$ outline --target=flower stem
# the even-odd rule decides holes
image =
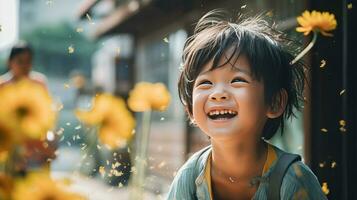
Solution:
[[[138,157],[134,160],[136,161],[137,173],[133,178],[134,191],[132,192],[131,199],[143,199],[143,188],[145,177],[145,171],[147,152],[149,136],[150,131],[151,111],[147,111],[142,113],[142,131],[139,143],[138,150]]]
[[[290,62],[290,65],[293,65],[294,64],[304,56],[314,45],[316,41],[317,37],[317,33],[315,30],[314,32],[312,41],[308,44],[306,48],[295,57],[293,61]]]

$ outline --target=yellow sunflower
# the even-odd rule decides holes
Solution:
[[[299,32],[303,32],[305,36],[306,35],[307,35],[312,31],[316,31],[321,32],[322,35],[327,36],[332,36],[332,34],[328,33],[326,33],[335,29],[337,25],[337,22],[334,15],[327,12],[320,12],[316,11],[308,12],[310,11],[305,11],[302,15],[302,16],[297,17],[298,24],[302,27],[298,27],[295,29]]]
[[[135,126],[135,122],[134,118],[131,113],[127,109],[124,100],[109,94],[100,94],[94,98],[92,110],[88,111],[89,112],[76,110],[76,114],[77,118],[84,123],[90,125],[98,126],[99,130],[99,138],[100,142],[112,148],[119,147],[125,145],[127,141],[131,139],[133,130]]]
[[[83,200],[88,199],[78,194],[69,191],[65,184],[51,179],[48,173],[42,172],[36,172],[28,175],[25,179],[19,180],[15,183],[14,189],[12,193],[13,200],[50,200],[48,199],[55,200]]]
[[[13,188],[13,182],[11,178],[3,173],[0,172],[0,199],[2,200],[6,200],[10,199],[11,192]]]
[[[52,100],[48,92],[43,86],[28,80],[21,80],[18,82],[6,85],[0,88],[0,115],[1,121],[5,122],[15,132],[24,134],[27,137],[34,139],[41,139],[45,137],[46,132],[54,126],[56,117],[56,114],[52,106]]]
[[[169,105],[171,99],[170,94],[163,83],[154,83],[156,84],[146,82],[140,82],[135,85],[134,89],[130,92],[128,102],[129,108],[136,112],[142,112],[152,110],[164,111]]]
[[[7,126],[5,122],[0,121],[0,155],[1,155],[5,155],[6,152],[10,150],[13,145],[16,141],[16,134],[13,133],[11,129]],[[0,163],[2,159],[0,157],[0,161]],[[3,156],[0,156],[1,157]]]

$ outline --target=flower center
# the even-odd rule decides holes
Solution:
[[[18,107],[16,111],[17,117],[21,119],[27,115],[28,115],[29,111],[30,112],[28,108],[24,106],[19,106],[21,107]]]
[[[56,200],[57,198],[51,195],[47,195],[49,196],[46,196],[42,199],[45,200]]]

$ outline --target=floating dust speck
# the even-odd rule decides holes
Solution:
[[[234,178],[230,177],[229,176],[229,181],[233,183],[235,182]]]
[[[117,55],[119,56],[121,51],[122,50],[118,47],[117,46],[116,51]]]
[[[82,33],[83,32],[83,28],[81,27],[77,27],[76,30],[77,33]]]
[[[79,125],[75,127],[75,130],[77,130],[81,129],[81,125]]]
[[[344,89],[342,90],[341,90],[339,94],[342,95],[344,94],[346,90]]]
[[[242,4],[241,9],[245,9],[247,6],[248,5],[243,5]]]
[[[49,144],[47,142],[43,142],[43,144],[42,144],[44,148],[48,148]]]
[[[112,169],[119,167],[121,164],[119,162],[115,162],[117,163],[112,164]]]
[[[85,150],[87,146],[86,144],[82,144],[84,145],[80,148],[83,150]]]
[[[123,175],[124,173],[121,171],[119,171],[114,169],[112,170],[111,170],[113,175],[117,177],[119,177]]]
[[[331,164],[331,168],[335,168],[337,164],[334,160]]]
[[[163,161],[158,165],[159,170],[160,169],[166,165],[166,163],[167,162]]]
[[[69,89],[70,87],[71,86],[67,83],[63,83],[65,84],[63,85],[65,89]]]
[[[347,6],[348,9],[352,9],[353,8],[353,4],[351,3],[350,2]]]
[[[327,182],[323,182],[322,187],[321,187],[323,192],[324,192],[325,195],[329,194],[329,190]]]
[[[324,167],[326,163],[324,162],[320,162],[319,165],[320,168],[323,168]]]
[[[74,48],[71,44],[68,48],[68,52],[69,54],[73,54],[75,49]]]
[[[342,126],[338,129],[342,132],[346,132],[346,127],[345,129],[346,123],[346,121],[344,120],[340,120],[339,123],[340,126]]]
[[[135,174],[137,174],[137,170],[135,166],[132,166],[131,169],[130,173],[131,172]]]
[[[62,110],[64,106],[63,105],[62,103],[58,102],[59,103],[54,103],[53,105],[55,110],[58,112]]]
[[[166,119],[163,117],[160,118],[161,122],[162,121]]]
[[[321,131],[325,133],[327,133],[329,131],[325,128],[321,128]]]
[[[324,60],[321,60],[320,68],[324,68],[326,64],[326,60],[322,59]]]
[[[95,24],[92,19],[90,15],[89,15],[87,12],[86,17],[90,24],[94,25]]]
[[[162,40],[166,43],[169,43],[169,41],[167,37],[166,37]]]
[[[103,178],[105,175],[105,167],[104,166],[100,166],[99,168],[99,172]]]
[[[66,125],[69,126],[72,124],[69,122],[67,122]]]
[[[53,0],[46,0],[46,5],[51,6],[53,4]]]
[[[271,17],[273,17],[274,16],[273,11],[270,11],[266,13],[266,16]]]
[[[181,61],[179,68],[177,69],[181,72],[185,71],[184,70],[184,65]]]

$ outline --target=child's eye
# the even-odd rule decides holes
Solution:
[[[232,83],[239,82],[243,82],[247,83],[247,81],[246,80],[242,78],[237,77],[233,79],[232,82]]]
[[[206,85],[211,84],[213,84],[211,82],[207,80],[202,80],[204,81],[200,81],[198,85],[203,85],[208,84]]]

